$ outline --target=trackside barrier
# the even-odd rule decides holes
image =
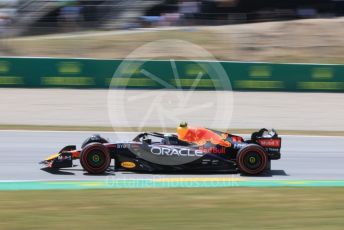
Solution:
[[[126,61],[126,65],[120,65],[123,60],[73,59],[35,58],[20,58],[2,57],[0,61],[0,87],[45,88],[55,87],[62,88],[109,88],[109,86],[116,88],[148,89],[181,88],[185,89],[194,88],[200,90],[208,90],[221,89],[221,82],[214,78],[214,66],[212,62],[202,61],[165,61],[150,61],[138,60]],[[344,65],[300,64],[247,63],[243,62],[218,62],[223,68],[230,81],[233,90],[256,91],[301,91],[334,92],[344,92]],[[194,83],[197,78],[197,84]]]

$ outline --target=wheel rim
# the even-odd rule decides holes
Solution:
[[[255,170],[259,168],[260,167],[262,163],[262,159],[259,153],[255,152],[248,152],[245,156],[243,160],[246,167],[251,170]]]
[[[94,168],[98,168],[102,166],[104,164],[105,160],[105,158],[104,153],[98,150],[94,150],[90,152],[87,157],[87,160],[90,166]]]

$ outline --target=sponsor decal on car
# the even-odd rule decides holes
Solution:
[[[226,148],[224,147],[216,148],[218,147],[211,147],[207,148],[207,147],[202,146],[198,149],[200,150],[204,153],[220,154],[226,154]]]
[[[281,145],[281,139],[258,139],[257,141],[261,146],[266,147],[279,148]]]
[[[58,161],[72,160],[72,156],[68,155],[59,155],[57,158]]]
[[[121,165],[122,167],[127,168],[129,169],[137,167],[135,166],[137,165],[133,162],[122,162]]]
[[[116,143],[115,148],[119,149],[123,149],[128,148],[128,145],[126,144],[117,144]]]
[[[278,152],[281,150],[278,148],[267,148],[265,149],[269,152]]]
[[[152,147],[150,151],[151,151],[152,154],[159,156],[170,156],[187,157],[201,157],[203,156],[203,152],[200,150],[195,150],[184,148],[173,148],[163,147],[155,146],[157,147]]]
[[[248,143],[234,143],[233,146],[234,149],[240,149],[248,145],[246,144]]]

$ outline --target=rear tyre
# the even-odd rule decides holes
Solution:
[[[80,162],[82,166],[88,173],[93,174],[103,174],[109,167],[111,162],[111,158],[109,153],[106,147],[105,147],[100,143],[93,143],[89,144],[82,150],[80,158]]]
[[[251,175],[255,175],[259,174],[265,170],[267,168],[268,164],[268,160],[269,160],[265,151],[263,148],[257,145],[253,144],[251,144],[241,149],[238,153],[236,158],[239,168],[240,172],[246,174]]]

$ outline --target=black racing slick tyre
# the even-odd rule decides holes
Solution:
[[[80,160],[81,166],[82,166],[84,170],[91,174],[103,174],[109,167],[111,162],[111,158],[109,153],[106,147],[105,147],[100,143],[90,143],[81,151]]]
[[[250,144],[243,148],[239,151],[236,158],[239,169],[241,173],[251,175],[256,175],[261,173],[267,168],[269,161],[268,157],[265,151],[262,147],[259,146],[254,144]]]

